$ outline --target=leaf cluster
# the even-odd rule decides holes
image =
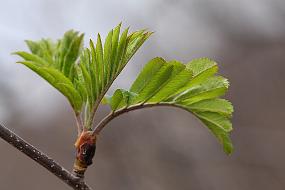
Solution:
[[[228,134],[232,129],[232,125],[230,121],[231,115],[232,117],[233,108],[230,102],[219,97],[224,95],[229,86],[228,80],[221,76],[216,76],[217,70],[218,70],[217,63],[207,58],[196,59],[186,64],[183,64],[177,61],[172,61],[168,62],[161,58],[154,58],[147,64],[145,66],[128,91],[121,89],[116,90],[114,94],[110,97],[106,97],[107,101],[106,101],[114,112],[126,109],[130,109],[136,106],[162,105],[178,107],[190,112],[196,116],[207,126],[223,145],[226,153],[230,153],[232,150],[232,145]]]
[[[112,83],[125,66],[130,59],[143,43],[153,33],[143,30],[129,33],[129,28],[125,29],[121,34],[121,23],[118,26],[109,32],[103,45],[100,34],[98,34],[96,44],[90,39],[89,47],[83,49],[83,40],[84,34],[71,30],[65,33],[62,39],[55,42],[48,39],[43,39],[39,41],[26,41],[29,48],[30,52],[18,51],[20,52],[14,52],[25,60],[17,62],[26,66],[38,74],[64,95],[69,101],[76,115],[83,115],[84,119],[84,127],[91,128],[92,122],[96,111],[102,99]]]
[[[232,116],[233,107],[229,101],[221,98],[226,92],[229,86],[228,80],[221,76],[217,75],[218,67],[216,62],[207,58],[202,58],[193,60],[186,64],[176,61],[167,61],[159,57],[153,59],[146,64],[132,85],[129,90],[117,89],[112,96],[107,96],[106,93],[112,84],[131,58],[152,33],[145,30],[140,30],[129,34],[129,27],[121,32],[121,23],[109,32],[103,44],[99,33],[95,44],[90,38],[89,47],[83,48],[83,39],[84,35],[72,30],[65,33],[62,39],[55,42],[48,39],[43,39],[39,41],[26,41],[29,48],[30,52],[19,51],[15,53],[24,59],[18,63],[23,64],[38,74],[64,95],[69,101],[78,119],[84,117],[83,124],[85,128],[91,130],[95,113],[103,98],[103,102],[110,105],[113,114],[124,111],[151,106],[172,106],[181,108],[193,114],[202,121],[217,138],[223,146],[226,153],[230,153],[233,147],[228,133],[232,130],[232,125],[230,120]]]

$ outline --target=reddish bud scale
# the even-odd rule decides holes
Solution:
[[[83,131],[79,137],[78,138],[75,144],[76,150],[76,159],[75,161],[73,170],[75,174],[79,177],[83,177],[86,170],[88,166],[92,164],[92,160],[95,154],[96,146],[96,136],[91,133],[93,132],[89,131]]]

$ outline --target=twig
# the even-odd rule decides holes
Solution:
[[[182,106],[169,103],[158,103],[154,104],[141,104],[133,105],[129,107],[120,109],[114,112],[112,112],[108,115],[97,125],[93,131],[94,136],[95,134],[99,135],[99,134],[104,127],[112,120],[116,117],[122,114],[135,110],[144,108],[148,108],[153,107],[160,106],[177,107],[183,109],[187,111],[190,111],[188,110]]]
[[[7,128],[5,127],[0,124],[0,137],[4,140],[12,145],[20,151],[32,159],[45,168],[60,179],[71,187],[76,190],[92,190],[83,180],[82,178],[79,178],[74,175],[68,171],[52,159],[31,145],[14,133]]]

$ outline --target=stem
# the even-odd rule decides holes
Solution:
[[[127,108],[123,108],[118,110],[114,112],[112,112],[108,115],[97,125],[93,131],[94,136],[95,134],[99,135],[99,134],[104,127],[112,120],[118,116],[119,116],[130,111],[131,111],[144,108],[148,108],[156,106],[165,106],[176,107],[181,108],[187,111],[188,111],[187,109],[181,106],[169,103],[158,103],[154,104],[139,104],[131,106]]]
[[[75,190],[92,190],[82,179],[75,176],[64,168],[59,164],[36,148],[31,145],[14,133],[7,128],[1,125],[0,126],[0,137],[7,142],[29,157],[39,164],[45,168],[53,174],[71,187]]]
[[[78,135],[79,137],[84,128],[83,125],[82,119],[80,113],[75,113],[76,120],[77,126]]]

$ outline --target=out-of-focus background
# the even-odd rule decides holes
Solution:
[[[0,14],[0,122],[5,125],[54,158],[68,169],[72,168],[74,152],[73,144],[76,137],[76,128],[71,109],[64,97],[38,76],[23,66],[14,63],[19,59],[9,53],[14,51],[26,49],[24,40],[46,38],[59,39],[67,29],[75,29],[86,33],[86,41],[91,37],[95,38],[98,31],[105,37],[108,31],[122,21],[124,27],[131,26],[131,30],[146,28],[156,32],[134,57],[116,81],[111,91],[119,87],[128,88],[140,70],[147,61],[156,56],[162,56],[168,60],[175,59],[186,62],[199,57],[210,57],[219,63],[221,74],[229,78],[231,85],[227,98],[232,101],[235,107],[233,122],[234,130],[232,134],[235,150],[231,156],[226,156],[216,140],[196,118],[182,110],[161,108],[142,110],[127,114],[113,121],[104,131],[100,137],[94,163],[87,171],[86,181],[97,190],[174,190],[267,190],[285,190],[285,128],[284,124],[285,112],[285,75],[285,1],[279,0],[186,0],[176,1],[172,0],[118,1],[114,0],[108,1],[83,0],[79,1],[61,0],[10,0],[1,2]],[[41,167],[0,139],[0,190],[28,189],[33,190],[69,189],[70,188]],[[98,113],[98,120],[108,113],[109,108],[103,106]]]

